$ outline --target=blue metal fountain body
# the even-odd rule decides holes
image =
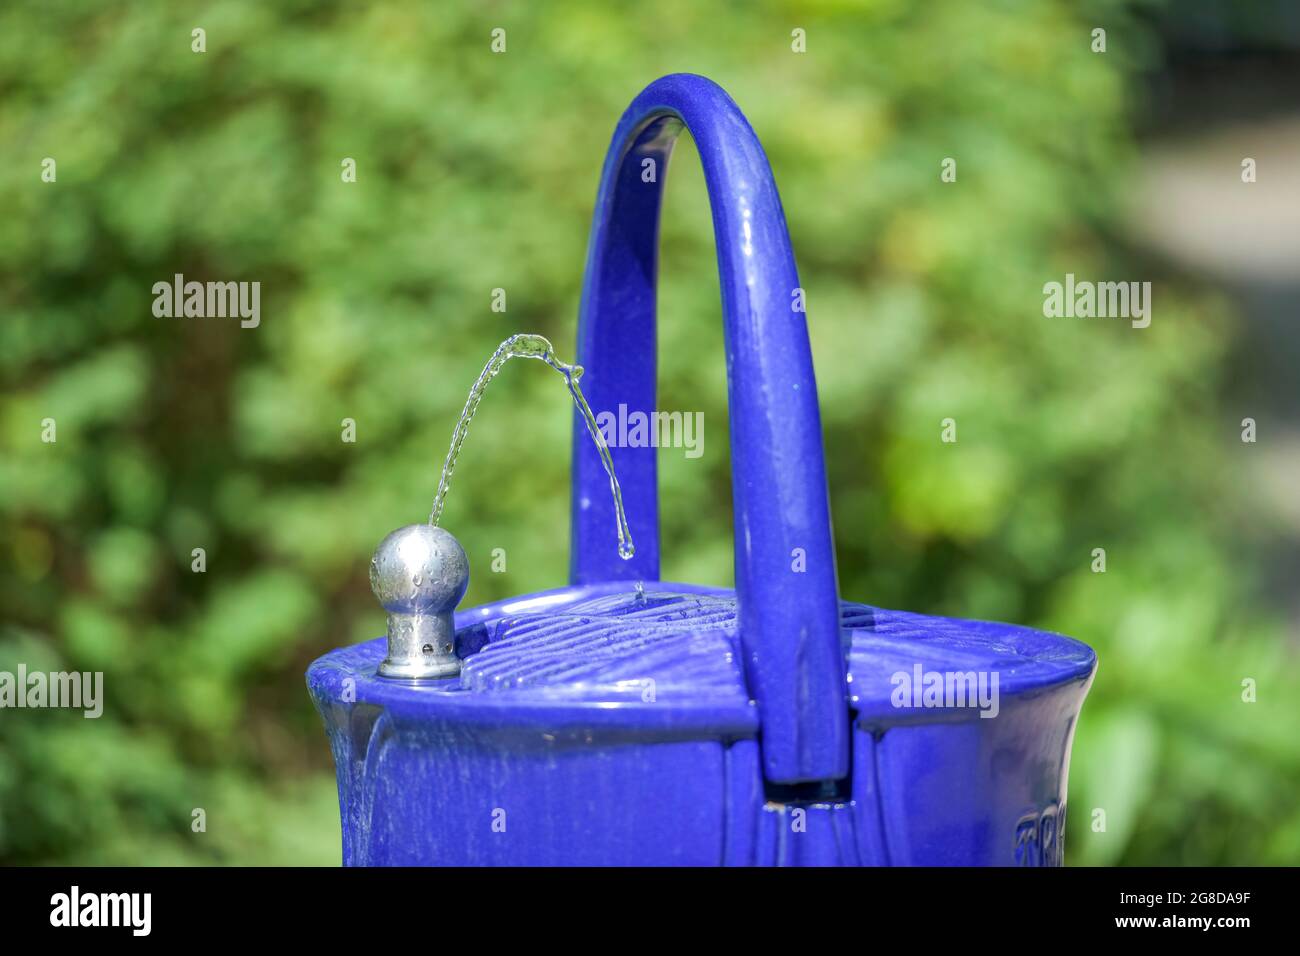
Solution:
[[[736,552],[734,591],[660,582],[655,447],[612,448],[638,553],[626,562],[616,555],[608,480],[578,418],[574,427],[570,586],[456,613],[457,677],[409,683],[378,676],[384,639],[331,652],[312,664],[307,681],[327,728],[338,772],[345,864],[725,864],[796,865],[1059,864],[1069,757],[1075,723],[1096,666],[1094,652],[1076,640],[1025,628],[888,611],[839,601],[816,389],[800,288],[781,205],[763,149],[739,109],[721,88],[701,76],[671,75],[653,83],[635,99],[616,128],[598,192],[578,334],[584,389],[594,410],[655,411],[655,332],[658,219],[666,167],[676,135],[689,128],[703,163],[718,249],[728,374]]]

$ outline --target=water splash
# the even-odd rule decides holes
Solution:
[[[455,429],[440,477],[429,519],[429,525],[438,526],[452,475],[467,434],[469,424],[475,413],[488,383],[497,375],[508,360],[515,357],[538,359],[562,374],[575,405],[585,421],[588,431],[596,445],[609,480],[615,509],[619,556],[626,560],[634,556],[635,550],[626,519],[621,491],[607,444],[577,381],[584,372],[582,366],[565,364],[556,358],[551,343],[541,335],[517,334],[509,337],[493,353],[472,387]]]

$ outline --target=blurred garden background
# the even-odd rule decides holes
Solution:
[[[842,594],[880,606],[1020,622],[1073,634],[1097,648],[1101,667],[1075,740],[1066,859],[1073,864],[1300,863],[1299,422],[1295,373],[1300,192],[1299,17],[1283,3],[827,0],[494,3],[190,2],[159,4],[10,0],[0,21],[0,669],[104,671],[106,708],[98,721],[67,711],[0,711],[0,863],[338,863],[340,827],[328,745],[303,683],[306,665],[326,650],[383,633],[366,577],[369,554],[387,531],[426,516],[454,420],[485,357],[511,332],[541,332],[570,358],[597,174],[618,115],[646,82],[671,71],[701,72],[723,84],[747,114],[773,162],[806,291],[825,431]],[[669,175],[660,281],[661,408],[704,411],[705,455],[660,451],[665,579],[730,585],[732,536],[720,311],[709,211],[693,147],[684,136]],[[512,363],[488,392],[461,460],[443,520],[470,552],[472,604],[565,583],[570,405],[552,375],[533,363]],[[1043,284],[1065,276],[1153,283],[1153,324],[1044,318]],[[179,273],[191,280],[261,281],[261,323],[154,317],[152,285]],[[1241,182],[1242,158],[1259,157],[1257,183]],[[939,442],[941,420],[958,421],[958,444]],[[944,158],[957,159],[957,182],[939,181]],[[1257,419],[1258,442],[1240,440],[1245,417]],[[507,290],[507,312],[491,311],[492,289]],[[491,52],[492,29],[506,30],[506,52]],[[1107,572],[1093,573],[1093,549],[1107,550]],[[1093,832],[1093,807],[1106,809],[1107,831]],[[1257,681],[1257,702],[1242,702],[1244,679]]]

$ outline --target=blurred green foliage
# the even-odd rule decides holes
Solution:
[[[843,594],[883,606],[1019,621],[1078,635],[1098,648],[1101,669],[1076,736],[1068,856],[1074,863],[1293,862],[1300,858],[1300,681],[1278,617],[1259,600],[1255,559],[1271,520],[1239,488],[1238,413],[1224,406],[1220,373],[1234,317],[1188,278],[1159,275],[1153,326],[1043,319],[1041,285],[1066,273],[1122,280],[1153,277],[1116,236],[1117,198],[1132,160],[1132,75],[1159,52],[1125,6],[1046,0],[610,4],[220,2],[164,5],[31,0],[0,9],[0,378],[0,665],[105,670],[105,714],[0,711],[0,860],[8,862],[337,862],[339,833],[328,749],[301,675],[325,650],[383,632],[366,584],[366,559],[384,532],[425,515],[455,416],[486,355],[512,331],[541,332],[570,352],[598,169],[617,116],[646,81],[675,70],[713,76],[743,107],[770,153],[809,297]],[[707,200],[689,142],[671,170],[661,265],[661,408],[705,411],[705,457],[661,451],[665,579],[730,583],[731,519],[720,314]],[[489,391],[461,461],[444,520],[471,554],[474,603],[564,583],[570,406],[552,375],[516,362]],[[173,277],[262,282],[262,323],[153,317],[151,286]],[[1109,28],[1109,53],[1089,52],[1094,24]],[[1259,703],[1240,702],[1242,678],[1259,680]],[[939,442],[941,419],[958,421],[958,444]],[[940,184],[940,161],[957,158],[958,182]],[[507,54],[489,52],[495,26],[507,29]],[[807,54],[790,52],[792,28],[807,30]],[[57,159],[57,183],[40,181],[42,158]],[[1107,574],[1090,572],[1095,547],[1108,550]],[[488,308],[495,287],[508,290],[506,314]],[[207,30],[207,53],[191,52],[192,28]],[[506,549],[507,571],[490,572],[492,548]],[[206,549],[207,572],[191,572],[192,548]],[[1093,807],[1107,809],[1107,832],[1091,830]],[[357,442],[341,442],[342,419],[356,420]],[[56,419],[57,443],[41,442],[44,418]],[[191,831],[193,809],[206,810],[207,832]],[[358,164],[355,184],[339,176],[347,157]]]

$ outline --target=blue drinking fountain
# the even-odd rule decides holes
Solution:
[[[660,582],[655,447],[613,448],[636,554],[624,561],[613,544],[615,517],[606,474],[581,415],[574,418],[570,584],[564,587],[456,612],[468,582],[468,560],[456,538],[432,524],[403,527],[382,540],[371,566],[372,587],[388,614],[388,637],[330,652],[310,665],[307,682],[326,726],[337,769],[345,865],[1060,865],[1069,759],[1075,724],[1097,664],[1093,651],[1078,640],[1017,626],[925,616],[839,600],[816,389],[804,314],[794,308],[798,279],[780,200],[764,152],[740,109],[719,86],[700,76],[678,74],[655,81],[634,100],[615,129],[597,196],[578,328],[578,358],[591,407],[655,410],[657,234],[665,168],[678,133],[689,128],[703,164],[718,250],[729,392],[735,540],[735,590]]]

